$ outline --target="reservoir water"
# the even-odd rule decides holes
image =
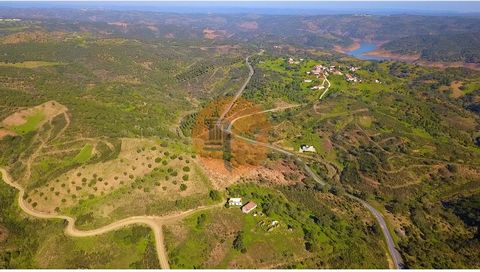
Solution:
[[[377,60],[377,61],[381,60],[385,60],[389,59],[386,57],[376,56],[372,56],[364,55],[367,53],[373,51],[377,49],[377,45],[372,43],[364,42],[360,42],[360,47],[354,50],[347,52],[347,54],[363,60]]]

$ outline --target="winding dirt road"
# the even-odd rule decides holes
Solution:
[[[224,201],[214,205],[204,206],[190,210],[160,217],[158,216],[136,216],[123,219],[102,227],[92,230],[80,230],[75,227],[75,219],[69,216],[44,213],[35,210],[28,206],[23,198],[25,194],[25,189],[14,181],[6,169],[0,167],[0,172],[5,182],[19,191],[18,200],[19,207],[26,213],[34,217],[45,219],[56,219],[68,221],[65,230],[65,234],[74,237],[87,237],[100,235],[132,225],[145,225],[151,228],[154,234],[157,253],[160,264],[163,269],[169,269],[168,257],[164,245],[164,238],[162,229],[163,225],[175,222],[195,213],[202,211],[221,207]],[[380,225],[391,256],[395,264],[396,268],[403,268],[403,262],[400,255],[396,249],[392,237],[380,212],[366,202],[351,195],[347,195],[351,198],[358,201],[370,211]],[[303,165],[306,172],[317,182],[322,185],[326,185],[326,182],[316,175],[310,168],[300,157],[295,154],[275,146],[271,144],[259,142],[238,135],[232,134],[233,136],[256,145],[261,145],[294,158]],[[254,73],[253,68],[249,62],[249,57],[246,57],[246,63],[250,70],[248,78],[238,91],[228,109],[222,116],[225,116],[232,107],[236,101],[242,94]],[[241,116],[232,121],[228,128],[229,134],[234,122],[241,118]],[[330,83],[327,79],[329,85],[320,98],[321,100],[330,87]],[[280,110],[280,108],[263,111],[270,112]],[[42,141],[41,148],[45,144],[46,140]],[[283,109],[292,108],[290,107],[284,107]]]
[[[65,234],[74,237],[88,237],[101,235],[113,231],[132,225],[145,225],[151,228],[154,234],[158,257],[160,264],[163,269],[169,269],[168,256],[164,244],[164,237],[163,235],[162,226],[176,222],[195,213],[212,209],[222,207],[224,202],[223,200],[217,204],[197,207],[197,208],[181,212],[163,216],[135,216],[123,219],[102,227],[92,230],[80,230],[75,227],[75,219],[69,216],[44,213],[35,210],[28,206],[23,198],[25,194],[24,188],[14,182],[12,178],[6,170],[0,167],[0,172],[4,181],[5,182],[19,191],[18,200],[19,207],[26,213],[31,216],[42,219],[55,219],[64,220],[68,223],[65,229]]]
[[[232,133],[231,130],[234,123],[241,118],[267,112],[271,112],[280,110],[283,108],[276,108],[267,110],[256,113],[252,113],[238,117],[231,121],[227,127],[222,130],[232,136],[253,144],[263,146],[293,158],[303,165],[305,171],[318,183],[323,186],[327,185],[327,183],[317,175],[314,172],[298,155],[278,147],[272,144],[260,142]],[[393,238],[381,213],[365,201],[347,193],[346,195],[350,198],[360,203],[369,210],[380,226],[390,255],[396,269],[400,269],[404,268],[404,263],[400,254],[395,245]],[[251,76],[248,79],[234,98],[227,111],[225,111],[222,117],[226,115],[241,95],[243,90],[250,80]],[[324,79],[328,82],[328,86],[320,97],[320,101],[328,91],[331,85],[327,78]],[[253,69],[247,58],[246,61],[251,71],[251,75],[253,75]],[[284,107],[283,109],[291,108],[289,107]],[[221,119],[220,117],[219,124]]]

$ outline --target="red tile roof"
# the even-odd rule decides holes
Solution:
[[[257,207],[257,204],[253,202],[249,202],[242,207],[242,211],[245,213],[249,213],[252,210]]]

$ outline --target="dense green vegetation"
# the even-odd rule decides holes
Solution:
[[[344,195],[348,192],[368,201],[383,213],[408,268],[475,268],[480,266],[479,214],[480,168],[480,72],[460,68],[440,70],[405,63],[361,61],[330,51],[336,45],[347,46],[355,39],[390,40],[383,48],[398,54],[420,54],[424,60],[478,63],[479,19],[474,17],[375,16],[260,16],[248,19],[238,15],[195,15],[192,21],[187,15],[132,12],[82,11],[68,10],[59,13],[49,10],[24,13],[35,18],[45,12],[58,18],[2,23],[0,29],[0,121],[19,110],[53,100],[67,107],[69,111],[46,121],[40,112],[26,117],[27,123],[16,127],[1,127],[17,134],[0,138],[0,162],[26,190],[25,201],[33,207],[74,216],[80,228],[93,228],[133,215],[160,215],[218,203],[226,196],[253,201],[259,206],[248,215],[233,207],[203,211],[165,228],[170,265],[175,268],[386,268],[388,263],[380,228],[364,208]],[[268,113],[273,128],[268,141],[294,152],[303,144],[313,145],[317,152],[301,154],[302,158],[330,186],[320,187],[304,175],[298,162],[271,151],[261,168],[284,178],[285,184],[260,175],[227,187],[212,183],[193,150],[190,135],[200,109],[216,98],[231,94],[242,85],[248,73],[244,58],[265,48],[265,53],[250,58],[255,72],[242,97],[269,109],[284,105],[297,105],[291,109]],[[64,222],[35,220],[25,216],[14,203],[15,192],[2,182],[0,186],[0,230],[6,230],[7,237],[0,239],[0,268],[159,268],[152,235],[148,228],[134,227],[92,238],[70,238],[63,234]],[[332,86],[320,102],[319,98],[325,89],[311,89],[324,83],[323,79],[307,73],[317,64],[337,67],[327,76]],[[129,141],[152,141],[147,144],[140,143],[125,154],[121,153]],[[345,79],[348,72],[362,80],[354,84]],[[116,162],[124,168],[117,170],[110,162]],[[214,35],[203,30],[217,27]],[[103,170],[115,172],[110,178]],[[298,63],[287,61],[292,56]]]
[[[308,61],[292,69],[282,62],[275,66],[266,66],[265,63],[277,63],[277,56],[264,57],[257,65],[266,80],[254,81],[247,88],[247,95],[270,108],[269,103],[280,99],[287,102],[312,102],[301,108],[272,114],[271,119],[276,124],[282,124],[271,136],[272,143],[282,140],[282,146],[297,149],[300,143],[315,145],[318,154],[311,154],[310,166],[322,177],[334,186],[336,193],[340,187],[379,206],[389,217],[407,267],[418,268],[477,267],[479,242],[476,238],[476,209],[467,208],[475,206],[475,198],[461,198],[462,194],[477,194],[479,189],[480,151],[477,146],[479,119],[472,107],[466,106],[452,96],[451,81],[475,82],[478,77],[478,72],[462,69],[432,70],[408,64],[385,62],[378,63],[366,62],[353,63],[361,69],[354,73],[363,81],[355,84],[345,82],[344,76],[329,76],[332,85],[331,92],[322,102],[314,102],[302,89],[287,87],[282,91],[271,91],[275,85],[288,84],[299,84],[308,76],[301,71]],[[318,63],[347,67],[353,64],[349,61],[317,59]],[[465,213],[459,213],[459,207],[464,207]],[[460,97],[469,94],[460,90]],[[375,79],[381,79],[382,83],[375,83]],[[453,203],[445,206],[441,202]],[[275,81],[268,80],[273,77]]]
[[[245,200],[254,201],[259,207],[249,214],[242,214],[238,207],[224,208],[196,215],[186,219],[184,223],[174,228],[176,235],[167,228],[167,247],[173,268],[218,268],[229,267],[233,262],[236,268],[253,267],[300,268],[327,267],[336,268],[388,267],[381,234],[374,220],[369,218],[367,210],[357,209],[356,204],[347,198],[334,196],[329,193],[322,193],[309,186],[282,187],[276,188],[249,183],[228,188],[229,196],[241,197]],[[185,229],[186,236],[177,237],[179,228]],[[333,210],[341,206],[341,212]],[[325,199],[330,199],[328,205]]]

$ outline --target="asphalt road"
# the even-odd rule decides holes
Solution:
[[[348,197],[359,202],[370,211],[380,226],[389,252],[396,269],[400,269],[404,268],[404,263],[402,258],[395,245],[393,238],[381,213],[365,201],[347,193]],[[263,146],[281,153],[294,158],[303,166],[305,171],[318,183],[324,187],[327,183],[315,174],[307,164],[299,157],[295,154],[268,143],[259,142],[239,135],[233,134],[231,131],[234,122],[242,118],[256,114],[254,113],[238,117],[230,122],[228,126],[222,130],[239,139],[258,145]],[[233,106],[234,104],[243,93],[244,90],[254,73],[253,68],[249,62],[249,56],[245,60],[250,70],[249,76],[237,93],[226,111],[222,115],[218,124]],[[326,78],[328,86],[320,97],[320,101],[328,91],[331,85],[330,81]],[[257,113],[268,112],[272,112],[281,109],[279,108],[275,109],[267,110]],[[284,107],[283,109],[291,108],[289,107]]]

